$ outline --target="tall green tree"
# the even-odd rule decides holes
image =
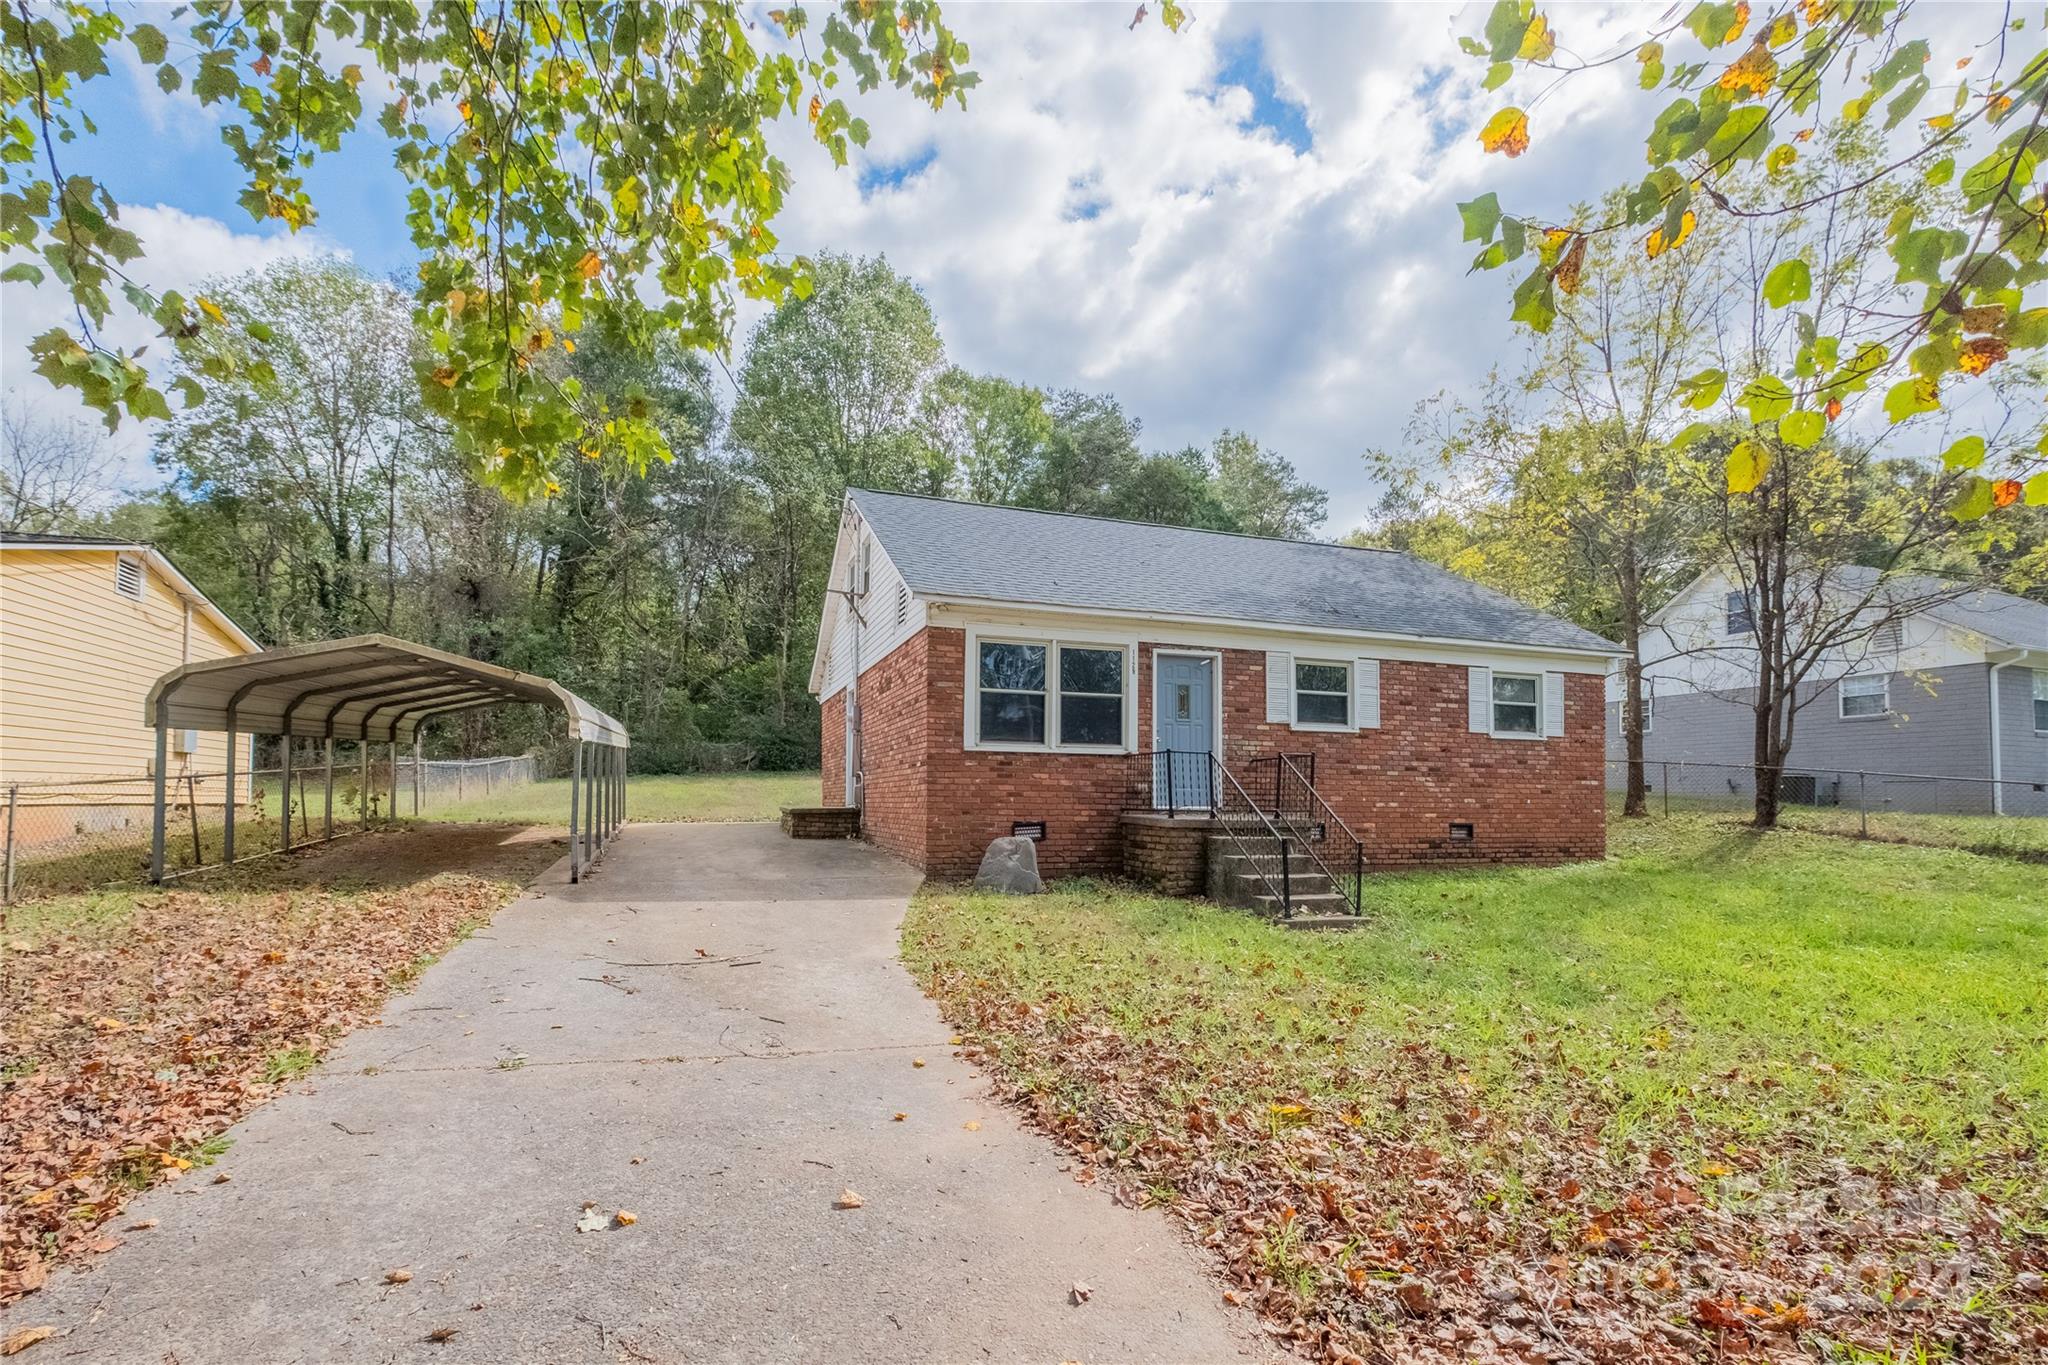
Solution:
[[[1327,515],[1328,493],[1300,479],[1292,464],[1245,433],[1226,429],[1211,446],[1209,456],[1213,488],[1234,530],[1249,534],[1282,538],[1306,538]]]
[[[804,263],[780,257],[773,229],[791,178],[766,146],[769,123],[797,118],[840,164],[868,132],[833,92],[846,79],[865,92],[886,81],[935,108],[977,84],[966,51],[927,0],[850,0],[815,17],[799,4],[768,14],[781,39],[762,44],[746,10],[729,0],[667,6],[627,0],[513,0],[506,4],[272,4],[249,0],[203,0],[168,16],[71,0],[17,1],[0,12],[0,250],[9,280],[52,280],[75,301],[77,327],[55,326],[30,343],[40,373],[107,417],[169,417],[169,403],[135,353],[110,344],[102,331],[117,311],[149,317],[186,361],[174,387],[188,405],[253,367],[244,338],[262,340],[274,317],[207,296],[149,292],[129,275],[143,249],[110,192],[77,163],[124,48],[172,99],[193,99],[219,119],[223,146],[246,180],[238,202],[252,218],[302,229],[318,221],[305,177],[311,164],[374,121],[410,188],[407,223],[421,258],[413,304],[429,349],[413,381],[487,480],[520,493],[541,492],[566,450],[595,449],[635,469],[668,452],[658,428],[534,362],[595,323],[644,344],[662,330],[694,349],[723,349],[739,297],[777,301],[807,289]]]
[[[394,288],[332,259],[282,262],[263,271],[208,285],[225,305],[276,319],[261,338],[244,339],[249,363],[231,377],[214,382],[197,404],[171,420],[155,449],[183,501],[205,500],[214,510],[215,552],[230,554],[243,565],[247,610],[266,638],[285,643],[395,627],[400,522],[397,506],[419,467],[446,438],[421,402],[411,374],[422,352],[406,300]],[[189,362],[181,355],[174,366],[180,379]]]
[[[945,372],[944,349],[929,305],[915,286],[879,258],[857,260],[829,253],[816,263],[814,287],[807,297],[788,300],[758,326],[749,340],[731,420],[731,440],[767,496],[768,537],[779,565],[774,605],[774,691],[779,712],[787,714],[802,666],[797,643],[816,619],[844,491],[849,487],[937,493],[944,489],[951,472],[937,458],[922,421],[933,388]]]

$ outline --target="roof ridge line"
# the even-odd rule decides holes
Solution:
[[[1306,547],[1403,555],[1407,552],[1379,546],[1351,545],[1336,541],[1312,540],[1136,520],[1099,514],[1036,508],[927,494],[895,491],[848,485],[846,494],[862,493],[877,496],[910,499],[976,509],[1014,511],[1027,514],[1101,522],[1110,524],[1224,537]]]

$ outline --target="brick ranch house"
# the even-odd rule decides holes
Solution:
[[[1156,873],[1144,824],[1155,808],[1277,798],[1282,753],[1323,811],[1354,833],[1370,870],[1456,863],[1549,863],[1604,855],[1604,677],[1619,651],[1612,643],[1408,555],[860,490],[847,493],[809,685],[822,704],[824,803],[858,809],[861,836],[942,879],[971,876],[993,838],[1032,833],[1045,875]],[[1149,877],[1185,894],[1188,876]]]

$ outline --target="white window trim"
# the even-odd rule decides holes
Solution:
[[[1531,672],[1510,668],[1494,668],[1490,670],[1488,681],[1488,714],[1491,738],[1518,741],[1542,741],[1548,738],[1545,711],[1545,679],[1543,670]],[[1497,709],[1500,704],[1492,694],[1493,684],[1501,677],[1530,679],[1535,683],[1536,695],[1535,703],[1536,723],[1534,732],[1502,731],[1497,725]]]
[[[1356,705],[1354,660],[1348,659],[1313,657],[1297,653],[1292,656],[1291,667],[1296,671],[1289,680],[1290,714],[1296,717],[1290,724],[1290,729],[1298,732],[1350,733],[1356,729]],[[1342,668],[1345,675],[1345,684],[1341,692],[1310,689],[1312,695],[1342,696],[1346,717],[1345,723],[1307,722],[1299,720],[1299,698],[1303,690],[1299,685],[1298,668],[1304,664]]]
[[[968,629],[966,636],[963,718],[963,749],[973,752],[1116,754],[1136,752],[1136,641],[1129,638],[1109,638],[1077,632],[1054,635],[994,629]],[[983,643],[1019,644],[1046,648],[1046,739],[1042,742],[982,741],[979,736],[979,652]],[[1059,651],[1061,647],[1119,650],[1123,656],[1123,742],[1109,746],[1059,743]]]
[[[1846,675],[1837,683],[1838,719],[1845,721],[1870,721],[1884,719],[1892,715],[1889,694],[1890,674],[1867,675]],[[1847,712],[1848,684],[1852,682],[1863,682],[1876,680],[1881,685],[1878,694],[1882,700],[1882,709],[1875,713],[1852,715]]]
[[[2031,696],[2034,725],[2034,733],[2038,735],[2048,735],[2048,728],[2039,724],[2042,713],[2041,703],[2048,698],[2048,669],[2036,668],[2030,670],[2032,679],[2032,689]]]

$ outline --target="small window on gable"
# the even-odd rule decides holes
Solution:
[[[1752,610],[1744,592],[1737,591],[1726,594],[1724,599],[1725,633],[1730,636],[1754,634],[1755,628]]]
[[[144,597],[145,574],[142,559],[124,554],[117,557],[115,585],[118,594],[140,602]]]
[[[2032,691],[2034,728],[2037,732],[2048,733],[2048,670],[2032,670]]]
[[[1350,722],[1351,680],[1350,664],[1298,660],[1295,665],[1295,724],[1301,726],[1348,727]]]
[[[1838,686],[1839,713],[1842,718],[1852,718],[1881,716],[1888,713],[1888,675],[1879,674],[1844,678]]]

